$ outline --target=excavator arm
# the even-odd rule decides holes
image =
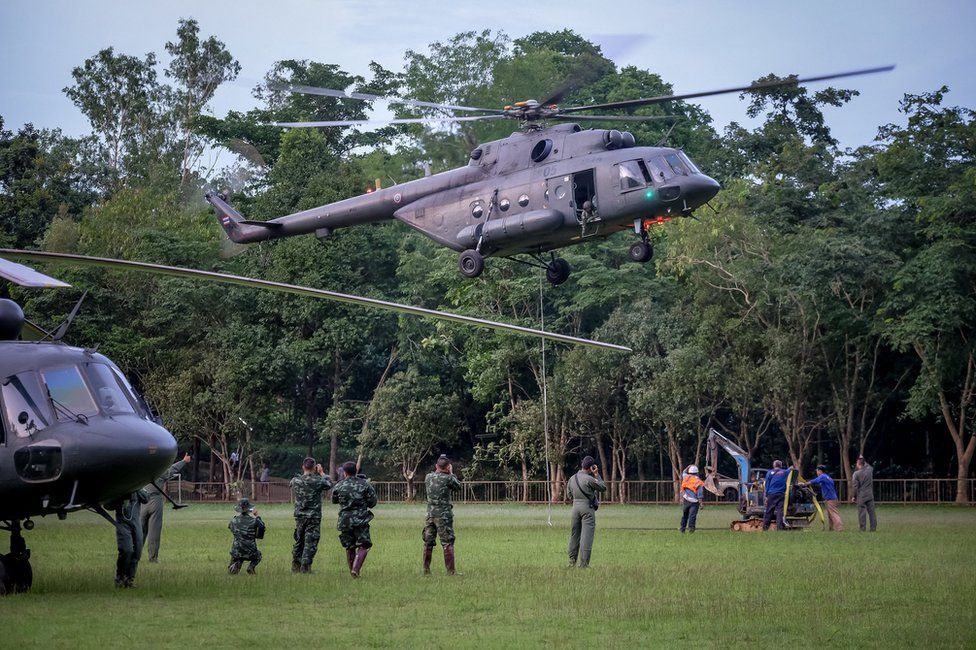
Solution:
[[[739,495],[745,494],[751,467],[747,452],[735,443],[711,427],[706,446],[706,461],[705,465],[706,475],[704,488],[719,496],[724,496],[718,485],[718,449],[722,448],[735,460],[738,469]]]

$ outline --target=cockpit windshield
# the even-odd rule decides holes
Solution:
[[[116,415],[133,414],[135,410],[133,403],[125,394],[116,376],[108,365],[98,363],[86,363],[85,368],[87,376],[93,387],[98,403],[103,411],[109,415]]]
[[[68,420],[76,419],[80,416],[88,416],[98,414],[98,409],[80,372],[76,366],[42,369],[41,374],[59,419]]]
[[[7,418],[7,423],[18,437],[27,437],[51,424],[52,417],[47,408],[47,402],[36,373],[31,371],[5,377],[0,383],[2,389],[3,403]]]
[[[683,151],[679,151],[678,155],[685,164],[692,174],[700,174],[702,173],[699,169]]]

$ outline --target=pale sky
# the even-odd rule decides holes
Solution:
[[[833,83],[862,91],[847,109],[828,112],[830,126],[845,147],[870,143],[879,124],[899,120],[898,103],[904,92],[918,93],[949,85],[948,104],[976,107],[976,2],[961,0],[748,1],[570,0],[511,3],[459,0],[278,0],[172,0],[160,1],[63,0],[0,0],[0,112],[9,130],[29,122],[77,136],[89,132],[87,121],[61,91],[72,82],[70,70],[104,47],[139,56],[153,50],[165,62],[164,42],[173,39],[179,17],[197,18],[204,36],[217,35],[243,66],[239,80],[220,89],[211,109],[219,117],[231,109],[246,110],[256,104],[249,92],[276,60],[294,58],[339,64],[345,71],[368,76],[368,63],[374,59],[389,69],[400,70],[406,49],[425,51],[428,44],[466,30],[499,29],[514,38],[536,31],[570,28],[600,45],[619,66],[634,65],[660,74],[678,92],[691,92],[747,83],[767,73],[812,75],[895,63],[895,72]],[[734,95],[699,100],[720,129],[731,121],[745,122],[745,104]],[[636,46],[621,49],[618,43],[637,40]]]

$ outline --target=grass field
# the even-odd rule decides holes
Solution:
[[[269,532],[260,547],[265,557],[256,577],[226,574],[231,506],[196,506],[177,512],[167,510],[160,564],[141,564],[135,591],[114,589],[114,531],[89,514],[72,515],[67,521],[41,520],[28,536],[35,572],[34,592],[0,599],[0,647],[284,647],[288,646],[499,647],[728,647],[732,646],[847,647],[976,647],[976,509],[945,507],[880,507],[878,533],[858,533],[853,507],[841,511],[849,530],[838,534],[812,530],[778,533],[733,533],[726,529],[734,513],[729,507],[705,507],[695,536],[677,533],[678,507],[607,506],[600,510],[591,569],[564,570],[568,507],[553,508],[553,527],[547,527],[545,507],[461,506],[455,508],[459,577],[445,577],[439,548],[435,553],[435,576],[421,577],[422,506],[379,505],[373,525],[374,546],[360,580],[351,580],[333,528],[334,510],[327,507],[314,575],[295,575],[289,570],[292,523],[289,506],[261,508]]]

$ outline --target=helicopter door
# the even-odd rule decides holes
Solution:
[[[597,223],[601,220],[598,210],[596,192],[596,187],[594,179],[594,173],[592,169],[573,174],[574,205],[577,221],[583,227],[583,237],[596,234],[598,227]]]

